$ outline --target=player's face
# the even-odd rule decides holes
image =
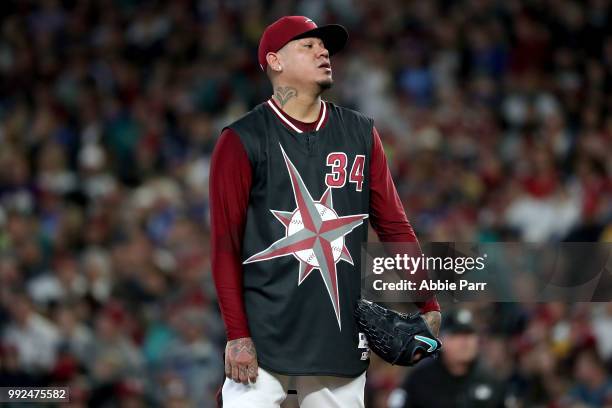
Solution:
[[[330,88],[333,84],[331,63],[329,53],[321,39],[312,37],[291,41],[288,45],[285,59],[287,62],[283,68],[287,76],[296,81],[309,84],[316,83],[323,90]]]
[[[476,357],[478,349],[478,337],[476,334],[468,333],[457,333],[455,334],[444,334],[442,340],[443,346],[444,359],[452,364],[465,364],[473,361]]]

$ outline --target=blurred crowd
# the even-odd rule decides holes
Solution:
[[[612,241],[612,5],[610,0],[489,0],[437,1],[309,0],[295,1],[217,0],[142,1],[138,0],[6,0],[0,4],[0,385],[69,385],[74,407],[208,406],[223,377],[222,353],[225,340],[209,268],[208,173],[210,156],[221,128],[270,96],[271,88],[255,62],[259,37],[266,25],[285,14],[307,15],[319,24],[338,21],[350,30],[349,48],[331,59],[336,83],[325,98],[373,116],[383,139],[396,186],[421,241],[492,242]],[[610,369],[612,358],[612,309],[609,304],[552,304],[469,305],[479,317],[482,359],[509,388],[517,406],[599,406],[604,399],[612,405]],[[405,370],[372,361],[367,390],[368,407],[385,407],[391,391],[401,383]]]

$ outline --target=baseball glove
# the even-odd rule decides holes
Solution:
[[[395,365],[410,366],[414,364],[413,359],[418,350],[422,353],[422,357],[419,361],[426,357],[435,356],[441,347],[441,342],[433,335],[424,319],[417,313],[408,315],[391,310],[369,301],[360,298],[354,312],[358,327],[366,336],[370,349],[387,362]]]

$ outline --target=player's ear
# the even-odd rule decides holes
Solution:
[[[270,52],[266,55],[266,59],[268,66],[272,72],[276,72],[278,73],[282,72],[282,68],[281,59],[279,54],[274,52]]]

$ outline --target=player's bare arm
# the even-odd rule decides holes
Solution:
[[[441,323],[441,313],[438,311],[431,311],[422,315],[423,318],[435,336],[438,336],[439,334],[440,327]]]
[[[252,340],[250,337],[246,337],[229,341],[227,343],[225,353],[225,373],[227,377],[235,381],[245,384],[256,381],[258,368],[256,349]]]

